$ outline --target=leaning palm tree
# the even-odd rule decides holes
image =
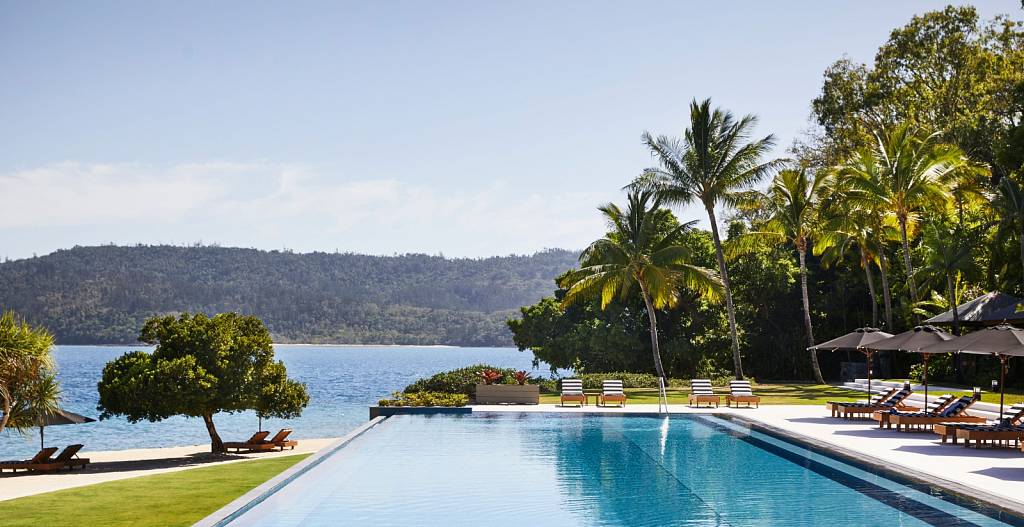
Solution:
[[[710,98],[701,102],[693,101],[690,108],[690,126],[685,130],[682,139],[666,136],[653,137],[648,131],[643,134],[643,140],[659,163],[660,167],[648,169],[630,186],[655,190],[660,199],[669,204],[684,205],[698,200],[707,212],[714,241],[719,272],[723,285],[732,343],[735,377],[742,380],[743,374],[736,319],[729,278],[715,211],[718,204],[734,205],[743,190],[760,180],[779,165],[780,161],[761,161],[775,143],[772,134],[757,140],[748,140],[757,121],[751,114],[736,120],[730,112],[711,108]]]
[[[568,289],[562,303],[568,305],[587,299],[600,298],[602,310],[617,298],[624,302],[635,289],[639,289],[647,311],[655,370],[660,377],[666,378],[658,342],[656,310],[676,306],[681,288],[690,289],[709,299],[717,299],[721,289],[721,283],[713,271],[693,264],[689,249],[679,243],[681,234],[693,227],[694,221],[664,229],[665,223],[676,223],[671,213],[661,207],[661,201],[648,190],[628,194],[628,205],[624,211],[611,202],[599,208],[608,223],[610,231],[605,237],[592,243],[580,256],[581,268],[566,275],[560,286]]]
[[[786,169],[777,173],[766,193],[754,192],[746,205],[756,208],[768,217],[756,230],[746,232],[726,243],[726,254],[730,259],[751,252],[764,245],[792,244],[796,249],[799,265],[802,303],[805,329],[814,377],[819,384],[825,384],[818,362],[816,351],[812,348],[815,344],[810,310],[807,277],[806,256],[818,219],[818,209],[823,191],[827,189],[828,173],[824,171],[809,172],[803,169]]]
[[[908,124],[901,124],[875,135],[876,144],[870,148],[861,148],[839,171],[847,180],[852,191],[849,197],[853,203],[868,203],[895,217],[898,224],[903,250],[903,258],[912,304],[919,300],[910,251],[909,234],[919,221],[922,210],[944,211],[951,202],[950,182],[957,171],[968,165],[968,160],[960,149],[952,145],[939,143],[939,133],[924,135]]]
[[[53,337],[46,329],[32,327],[10,310],[0,315],[0,412],[0,433],[6,428],[14,410],[24,398],[24,391],[52,371],[54,366],[50,352],[54,341]]]

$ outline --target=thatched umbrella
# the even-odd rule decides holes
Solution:
[[[44,441],[44,430],[45,426],[53,426],[75,424],[81,424],[95,421],[96,420],[76,413],[59,409],[55,412],[45,414],[39,421],[40,441],[41,449],[45,448]]]
[[[874,350],[867,347],[875,342],[893,337],[890,333],[884,332],[876,328],[864,327],[823,343],[807,348],[816,351],[824,350],[829,351],[859,351],[866,356],[868,375],[868,393],[870,398],[871,393],[872,365]]]
[[[1005,390],[1004,383],[1008,360],[1015,356],[1024,356],[1024,329],[1020,329],[1007,324],[1001,324],[970,333],[966,335],[926,347],[923,351],[932,352],[954,351],[973,354],[992,355],[999,359],[1001,368],[1000,379],[1000,418],[1003,418],[1004,396]]]
[[[922,351],[926,347],[951,340],[954,336],[931,325],[915,326],[912,330],[898,334],[890,338],[867,345],[870,349],[881,351],[901,351],[921,353],[923,360],[923,383],[925,390],[925,406],[928,402],[928,362],[931,355],[938,353],[948,353],[944,351]]]

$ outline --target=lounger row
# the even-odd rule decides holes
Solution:
[[[965,447],[975,446],[980,447],[986,444],[993,446],[1008,446],[1015,447],[1024,445],[1024,403],[1017,403],[1010,408],[1001,419],[983,421],[983,423],[968,423],[946,422],[936,424],[932,430],[941,437],[941,443],[946,443],[948,439],[955,445],[961,439]]]
[[[709,407],[713,404],[718,408],[722,395],[715,394],[710,379],[692,379],[689,400],[689,405],[698,407],[703,403],[707,403]],[[750,382],[745,380],[732,380],[730,384],[729,393],[724,395],[728,407],[735,403],[737,408],[741,403],[745,403],[748,407],[752,404],[759,408],[760,397],[753,394]]]
[[[59,450],[55,447],[43,448],[32,458],[28,460],[10,461],[0,461],[0,472],[7,470],[14,472],[19,470],[32,471],[55,471],[66,468],[70,470],[76,467],[85,468],[91,460],[78,457],[78,453],[84,446],[80,444],[74,444],[67,447],[55,457],[52,456]]]
[[[256,433],[247,440],[243,442],[225,442],[224,445],[226,450],[254,452],[267,451],[278,449],[283,451],[286,447],[293,449],[298,445],[298,441],[286,439],[293,432],[289,427],[281,430],[268,441],[269,431],[261,431]]]

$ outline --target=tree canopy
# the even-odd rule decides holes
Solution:
[[[119,414],[134,422],[142,420],[157,421],[176,415],[202,418],[209,433],[213,452],[224,452],[223,443],[216,430],[213,419],[215,413],[254,410],[263,417],[291,418],[298,416],[309,401],[305,386],[288,378],[284,364],[274,360],[274,352],[269,333],[258,318],[229,312],[212,316],[185,313],[177,317],[171,316],[152,318],[141,329],[139,340],[156,346],[153,352],[133,351],[107,364],[99,385],[101,420]]]

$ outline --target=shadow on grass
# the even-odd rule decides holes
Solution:
[[[216,455],[209,453],[198,453],[180,457],[138,460],[99,462],[91,462],[85,469],[77,468],[73,470],[66,470],[42,472],[31,471],[27,472],[22,471],[14,473],[8,472],[3,473],[0,477],[4,478],[15,477],[26,477],[57,474],[104,473],[114,473],[147,470],[153,470],[177,468],[197,467],[219,462],[248,459],[259,459],[246,456],[231,454]],[[87,454],[81,457],[88,458]]]

